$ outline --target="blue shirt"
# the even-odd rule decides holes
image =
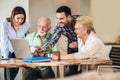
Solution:
[[[8,58],[8,55],[10,51],[11,53],[14,52],[13,48],[10,42],[10,39],[24,38],[28,32],[29,28],[30,28],[30,24],[26,23],[25,23],[19,26],[21,27],[19,29],[16,33],[12,26],[10,22],[9,23],[6,19],[4,20],[0,23],[0,31],[1,29],[0,33],[1,31],[0,36],[1,38],[0,42],[1,40],[0,46],[1,44],[1,54],[4,58]]]

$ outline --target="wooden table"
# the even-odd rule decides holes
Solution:
[[[107,60],[97,59],[81,59],[77,60],[62,60],[58,61],[63,63],[61,64],[59,64],[59,74],[62,79],[64,76],[64,66],[71,65],[81,65],[86,67],[86,70],[84,71],[88,71],[88,65],[92,65],[93,66],[101,64],[111,64],[113,62],[111,60]]]
[[[13,68],[25,67],[40,66],[52,66],[59,67],[58,71],[57,68],[55,74],[56,72],[56,76],[59,71],[59,77],[63,78],[64,76],[64,66],[69,65],[94,65],[101,64],[112,63],[112,61],[111,60],[107,60],[95,59],[87,59],[73,60],[53,60],[50,62],[46,62],[32,63],[28,63],[21,61],[23,60],[17,59],[12,59],[8,60],[1,60],[0,63],[0,68],[8,68],[6,69]],[[9,78],[8,76],[8,80],[9,80]],[[9,74],[7,75],[9,76]]]
[[[58,66],[58,63],[55,62],[27,63],[22,61],[21,59],[9,59],[9,60],[0,60],[0,68],[6,68],[7,69],[7,80],[10,80],[10,77],[9,76],[10,76],[9,68],[32,67],[32,66],[55,66],[55,67]],[[58,75],[57,74],[55,75],[57,77]],[[55,73],[57,73],[56,71]],[[57,70],[56,70],[57,71]]]

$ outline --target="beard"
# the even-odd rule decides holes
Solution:
[[[38,30],[38,34],[41,36],[45,36],[47,33],[44,31]]]
[[[66,25],[62,22],[59,23],[60,27],[64,27]]]
[[[60,27],[70,26],[71,24],[71,22],[69,21],[65,22],[61,22],[59,23]]]

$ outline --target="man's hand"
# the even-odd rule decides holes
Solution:
[[[31,54],[33,54],[33,56],[38,56],[38,52],[35,51]]]
[[[78,48],[78,43],[77,42],[73,42],[69,44],[69,47],[72,48]]]
[[[34,50],[37,51],[39,53],[47,51],[46,50],[46,48],[44,47],[39,46],[35,46],[36,49]]]
[[[40,53],[35,51],[33,54],[32,52],[33,56],[45,56],[45,53],[40,52],[42,53]]]
[[[35,46],[35,50],[32,54],[34,55],[32,56],[44,56],[44,53],[42,53],[46,51],[46,48],[39,46]]]

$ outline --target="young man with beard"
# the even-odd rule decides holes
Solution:
[[[42,46],[46,43],[52,38],[52,34],[47,31],[49,31],[51,27],[51,23],[49,18],[43,17],[41,17],[38,21],[37,25],[38,23],[37,29],[38,27],[38,31],[32,33],[27,36],[26,38],[28,42],[31,52],[33,55],[34,56],[44,56],[48,54],[54,53],[59,51],[59,48],[57,43],[53,48],[49,48],[46,52],[40,53],[38,52],[37,47],[38,46]],[[25,69],[24,77],[24,80],[37,80],[39,78],[43,79],[50,78],[54,78],[55,76],[53,70],[52,71],[51,67],[36,67],[32,68],[34,67],[30,68],[31,67]]]

